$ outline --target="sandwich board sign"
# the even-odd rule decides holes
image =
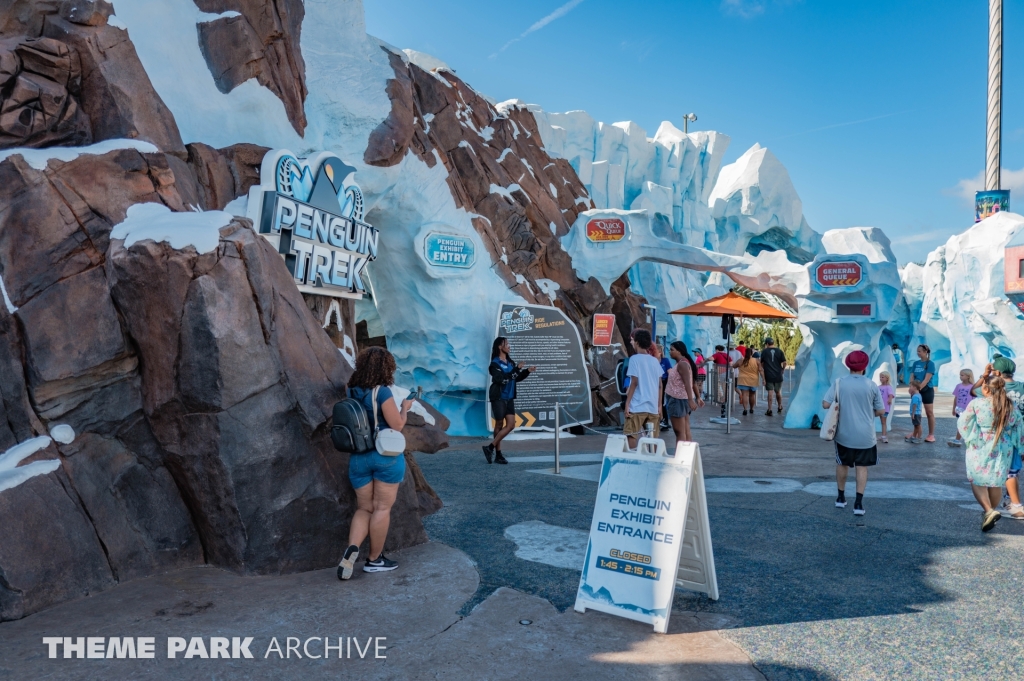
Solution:
[[[625,435],[610,435],[606,443],[588,545],[574,609],[582,613],[590,609],[652,624],[656,632],[667,633],[675,587],[706,593],[713,600],[719,599],[699,446],[693,442],[678,442],[674,456],[667,455],[665,441],[653,438],[641,438],[635,451],[629,449]]]

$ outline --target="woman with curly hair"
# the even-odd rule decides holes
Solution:
[[[399,485],[404,478],[406,465],[404,456],[385,456],[372,449],[366,452],[350,454],[349,477],[356,494],[357,508],[351,522],[349,536],[349,545],[338,568],[338,579],[347,580],[352,576],[360,545],[369,534],[370,542],[370,553],[362,570],[369,573],[394,570],[399,565],[382,554],[390,522],[390,511],[396,499]],[[348,383],[350,397],[362,404],[372,428],[375,421],[380,428],[389,427],[400,432],[404,428],[412,401],[407,399],[399,407],[390,388],[396,368],[394,357],[388,350],[380,347],[369,347],[358,354],[355,370]],[[376,415],[373,408],[373,393],[376,388]]]

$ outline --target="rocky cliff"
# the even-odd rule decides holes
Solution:
[[[0,111],[0,264],[0,528],[0,620],[19,618],[56,603],[162,570],[205,563],[246,573],[304,571],[334,564],[346,539],[355,497],[347,476],[348,454],[334,450],[328,435],[332,405],[344,394],[355,348],[344,344],[345,328],[354,335],[351,309],[334,307],[298,292],[279,254],[243,220],[220,210],[256,183],[265,148],[243,143],[220,149],[200,143],[182,144],[174,118],[153,88],[125,30],[108,24],[113,9],[103,1],[68,0],[64,2],[14,2],[0,10]],[[441,503],[409,455],[410,470],[395,506],[389,544],[393,549],[427,540],[420,518]],[[427,405],[406,427],[410,450],[435,452],[447,445],[445,418]],[[291,49],[287,40],[261,34],[267,62]],[[302,103],[295,80],[283,76],[282,99]]]

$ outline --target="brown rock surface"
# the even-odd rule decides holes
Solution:
[[[82,66],[82,91],[81,106],[88,116],[91,124],[93,141],[122,138],[138,138],[151,142],[163,151],[183,153],[184,149],[180,134],[173,116],[153,87],[125,30],[106,25],[85,25],[74,23],[57,15],[51,15],[46,18],[44,35],[61,41],[77,52]]]
[[[307,91],[305,83],[305,63],[301,52],[300,35],[304,9],[302,0],[193,0],[203,12],[220,14],[230,11],[239,12],[237,16],[225,17],[198,24],[199,44],[208,66],[220,91],[226,93],[249,79],[256,78],[260,84],[269,89],[283,101],[290,122],[298,134],[303,135],[307,123],[304,108]]]
[[[115,138],[141,138],[154,144],[162,150],[184,154],[184,148],[174,118],[154,89],[126,32],[106,24],[113,7],[104,0],[16,0],[0,4],[0,148],[22,147],[79,146]]]
[[[0,42],[0,148],[59,145],[77,146],[91,143],[92,135],[89,117],[78,104],[81,95],[82,75],[78,54],[62,42],[46,38],[8,38]]]
[[[206,563],[251,573],[307,570],[335,565],[355,504],[347,474],[348,455],[334,450],[328,435],[330,412],[352,369],[295,287],[279,254],[242,219],[221,229],[218,247],[207,254],[144,240],[127,247],[109,236],[133,203],[156,202],[182,212],[192,205],[214,209],[253,184],[258,148],[242,144],[222,151],[195,146],[188,163],[174,156],[125,150],[32,168],[17,154],[0,164],[0,271],[16,312],[0,307],[0,452],[45,432],[58,422],[73,427],[77,437],[69,444],[56,444],[27,460],[59,459],[62,467],[0,492],[0,620],[21,617],[53,604],[161,570]],[[400,490],[388,544],[391,550],[427,540],[420,517],[441,504],[421,475],[410,474]],[[422,449],[433,452],[447,436],[424,425]]]

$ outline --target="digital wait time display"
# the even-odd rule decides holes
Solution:
[[[873,306],[869,303],[838,303],[835,308],[835,316],[840,317],[869,317],[873,316]]]

